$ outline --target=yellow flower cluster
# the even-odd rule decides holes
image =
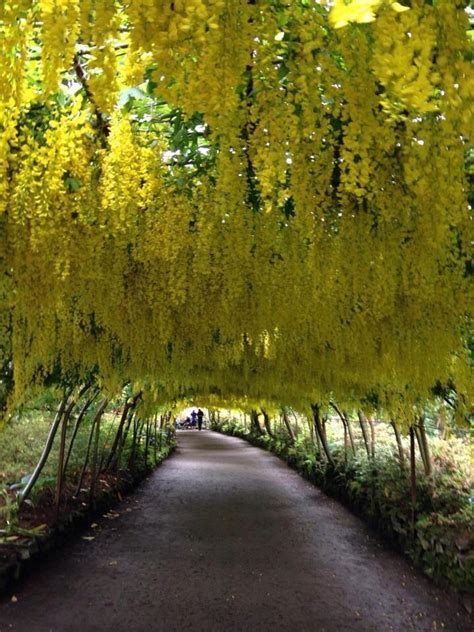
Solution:
[[[395,12],[400,13],[409,10],[409,7],[394,0],[336,0],[330,16],[331,21],[335,28],[341,28],[346,26],[351,23],[372,23],[376,18],[377,12],[382,5],[389,5]]]
[[[20,0],[3,3],[0,12],[0,274],[0,349],[13,354],[17,396],[49,375],[82,374],[94,368],[103,384],[116,389],[127,380],[149,390],[162,402],[198,395],[213,401],[265,400],[297,406],[334,397],[347,403],[371,396],[391,409],[427,399],[434,383],[452,380],[469,396],[470,382],[466,345],[472,301],[465,267],[471,238],[464,166],[465,150],[471,129],[472,81],[469,77],[466,17],[460,2],[413,0],[411,10],[395,2],[369,1],[337,2],[330,12],[321,3],[231,0],[85,0]],[[199,113],[213,159],[198,175],[190,176],[192,165],[170,162],[166,123],[155,124],[153,107],[139,112],[118,106],[123,88],[146,90],[150,103],[161,102],[189,117]]]

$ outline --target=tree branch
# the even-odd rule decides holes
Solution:
[[[96,119],[99,135],[103,143],[105,144],[110,131],[110,127],[103,113],[99,109],[95,101],[94,96],[90,88],[85,71],[80,61],[78,54],[75,54],[73,62],[73,66],[79,81],[87,97],[93,108]]]

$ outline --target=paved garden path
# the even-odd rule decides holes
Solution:
[[[117,507],[117,517],[103,517],[91,528],[50,558],[26,579],[15,595],[16,601],[0,601],[0,632],[68,632],[243,631],[382,632],[440,630],[462,632],[474,629],[454,599],[431,585],[396,554],[386,551],[357,518],[305,481],[275,457],[240,440],[205,431],[178,432],[178,450],[136,492]]]

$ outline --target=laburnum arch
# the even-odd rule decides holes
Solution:
[[[33,384],[94,374],[104,388],[117,389],[126,382],[164,402],[199,395],[212,401],[273,401],[296,406],[333,397],[344,402],[370,399],[390,408],[426,401],[435,385],[452,384],[468,401],[471,390],[469,359],[470,291],[468,257],[472,233],[467,190],[468,141],[472,128],[469,17],[464,0],[338,0],[334,3],[310,0],[8,0],[0,5],[0,280],[1,312],[0,347],[5,374],[13,367],[16,400]]]

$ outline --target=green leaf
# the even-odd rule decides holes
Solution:
[[[72,176],[67,176],[63,179],[68,189],[72,192],[76,192],[82,185],[82,183],[76,178]]]

